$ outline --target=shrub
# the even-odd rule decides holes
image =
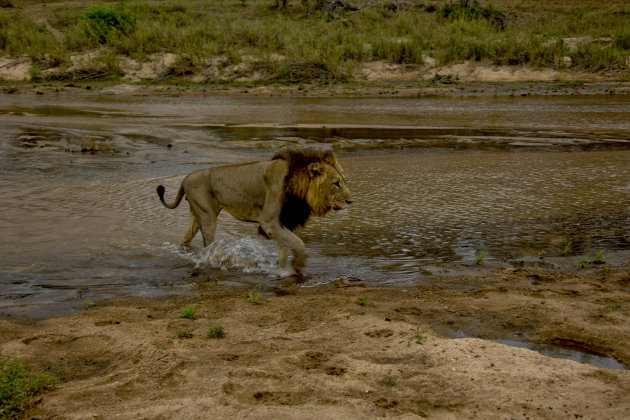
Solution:
[[[87,38],[98,44],[106,44],[111,37],[123,35],[128,36],[135,30],[136,24],[136,19],[130,7],[126,5],[109,5],[107,6],[94,6],[85,11],[80,17],[79,23],[83,31]]]
[[[614,41],[614,46],[617,48],[625,51],[630,50],[630,32],[626,33],[621,33],[616,35]]]
[[[461,19],[470,20],[476,20],[480,19],[487,20],[494,28],[502,30],[506,28],[506,17],[504,13],[497,10],[492,5],[486,6],[481,6],[477,0],[460,0],[459,3],[452,3],[443,7],[441,13],[442,17],[448,20],[457,20]]]

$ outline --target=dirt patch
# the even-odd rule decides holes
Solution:
[[[293,284],[266,296],[262,305],[249,304],[246,290],[216,291],[210,282],[199,281],[197,295],[160,300],[129,298],[99,302],[96,307],[76,315],[36,321],[0,320],[0,341],[4,355],[19,357],[39,367],[57,366],[64,380],[29,414],[35,417],[93,418],[132,417],[198,417],[210,412],[222,417],[245,414],[269,417],[341,418],[408,415],[448,418],[488,417],[585,418],[624,418],[630,408],[626,390],[630,389],[630,371],[606,369],[575,361],[548,357],[531,350],[505,345],[492,340],[506,339],[564,347],[604,355],[630,367],[630,310],[630,270],[594,268],[573,273],[508,267],[477,276],[429,277],[423,284],[402,288],[363,287],[360,282],[339,281],[324,288],[305,289]],[[197,320],[179,319],[182,307],[192,303],[198,304]],[[225,338],[208,338],[208,329],[222,324]],[[369,295],[370,306],[357,303]]]

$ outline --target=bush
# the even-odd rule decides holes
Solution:
[[[442,17],[448,20],[457,20],[461,19],[470,20],[477,20],[481,19],[486,20],[491,23],[493,27],[502,30],[506,28],[506,17],[504,13],[496,9],[491,5],[485,7],[480,5],[478,1],[474,0],[460,0],[459,3],[453,3],[443,7],[441,13]]]
[[[625,51],[630,50],[630,33],[623,33],[615,35],[614,46],[617,48]]]
[[[118,6],[111,5],[107,6],[94,6],[85,11],[80,17],[79,23],[84,33],[88,39],[98,44],[106,44],[111,37],[117,37],[121,35],[128,36],[135,30],[136,24],[136,19],[130,8],[126,5],[120,5]]]

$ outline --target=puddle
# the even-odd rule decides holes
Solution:
[[[550,345],[536,344],[515,340],[503,339],[493,341],[513,347],[524,348],[535,351],[543,355],[554,358],[565,359],[592,365],[599,368],[627,370],[627,368],[612,358],[576,350],[571,348],[557,345]]]
[[[558,344],[537,344],[520,340],[508,339],[497,339],[492,341],[509,346],[519,348],[523,348],[535,351],[545,356],[555,358],[569,360],[587,364],[600,368],[620,370],[627,370],[629,369],[613,358],[594,352],[589,352],[587,348],[583,345],[576,344],[566,340],[557,340]],[[453,338],[465,338],[472,337],[460,329],[456,331],[451,331],[449,335]]]

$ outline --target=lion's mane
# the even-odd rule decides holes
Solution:
[[[324,192],[320,186],[322,179],[313,179],[309,173],[309,165],[313,163],[323,163],[329,165],[338,171],[341,177],[345,182],[345,177],[335,155],[329,151],[294,149],[290,148],[278,151],[271,160],[282,159],[288,163],[289,169],[285,182],[284,201],[280,217],[281,224],[292,231],[299,227],[304,226],[311,215],[323,215],[330,209],[326,207]]]

